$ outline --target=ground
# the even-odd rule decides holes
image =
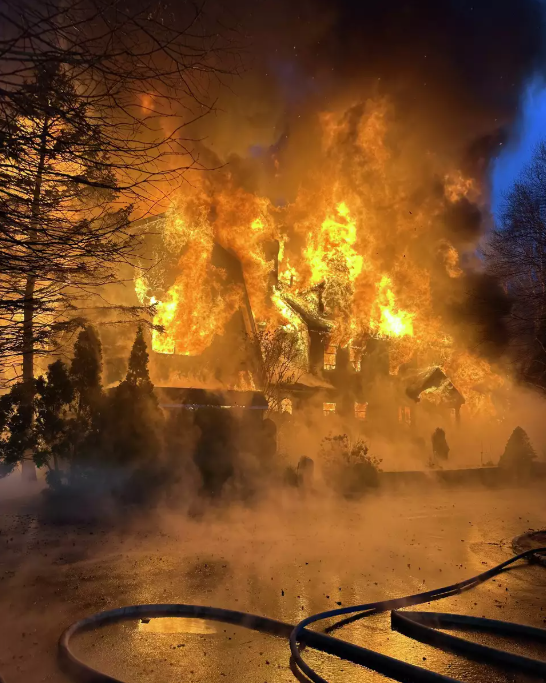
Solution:
[[[57,666],[55,642],[68,624],[96,611],[133,603],[172,602],[212,605],[261,614],[294,623],[306,615],[329,608],[407,594],[462,580],[511,556],[510,539],[524,531],[546,527],[546,504],[542,487],[509,490],[455,489],[408,490],[403,494],[374,494],[358,502],[321,500],[311,495],[299,500],[276,494],[272,501],[255,509],[209,510],[201,520],[190,520],[180,513],[161,511],[138,521],[128,517],[102,528],[81,523],[60,526],[44,523],[39,513],[40,496],[6,497],[0,503],[0,609],[0,673],[7,683],[68,682]],[[190,682],[291,683],[287,642],[230,626],[193,621],[152,620],[149,624],[126,623],[81,636],[75,645],[76,651],[94,665],[126,681]],[[546,569],[526,565],[466,594],[421,608],[486,616],[541,626],[546,622]],[[524,681],[510,674],[487,669],[414,642],[391,631],[388,615],[379,615],[348,626],[335,635],[465,681]],[[304,655],[330,682],[386,680],[377,674],[308,650]]]

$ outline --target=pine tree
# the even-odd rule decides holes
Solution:
[[[70,376],[76,397],[76,411],[78,415],[85,414],[89,416],[99,403],[102,396],[102,385],[101,381],[102,371],[102,345],[96,329],[88,324],[80,333],[74,347],[74,354],[70,369]]]
[[[0,103],[0,315],[5,322],[0,329],[0,364],[12,357],[22,361],[23,397],[26,407],[27,430],[32,431],[36,355],[50,353],[58,343],[64,330],[72,330],[81,324],[77,308],[90,306],[92,288],[118,280],[115,263],[126,260],[133,250],[133,240],[127,233],[131,206],[121,208],[112,206],[120,192],[108,153],[102,127],[90,102],[78,92],[77,81],[57,62],[43,62],[19,87],[2,92]],[[31,460],[30,451],[24,455],[23,465]]]
[[[144,337],[143,330],[139,327],[130,355],[126,379],[113,390],[108,398],[108,406],[105,416],[107,425],[103,436],[104,450],[109,453],[109,460],[114,464],[122,465],[134,470],[145,467],[154,467],[162,451],[163,431],[163,416],[149,376],[147,346]]]
[[[129,359],[126,380],[129,384],[140,387],[150,393],[153,393],[153,385],[150,379],[148,366],[149,356],[145,340],[142,326],[139,326]]]
[[[36,437],[33,429],[29,429],[29,424],[32,424],[33,405],[29,406],[26,401],[27,389],[22,381],[13,386],[8,393],[0,397],[0,459],[2,463],[1,471],[2,477],[10,473],[19,462],[28,463],[30,457],[30,464],[34,468],[32,457],[36,443]]]
[[[103,459],[102,439],[105,398],[102,387],[102,346],[96,329],[88,324],[80,333],[74,347],[74,354],[70,368],[70,378],[74,391],[73,411],[74,416],[71,422],[71,431],[70,435],[72,451],[70,476],[72,483],[88,473],[90,469],[94,469]]]
[[[431,438],[432,444],[433,455],[438,458],[445,461],[448,457],[450,449],[446,437],[445,432],[441,427],[437,427],[433,433]]]
[[[499,467],[509,470],[516,471],[523,473],[528,472],[536,455],[529,438],[524,429],[519,426],[515,428],[507,442],[505,449],[499,461]]]
[[[46,479],[51,488],[58,488],[62,482],[62,473],[61,464],[67,464],[73,454],[73,426],[71,414],[71,408],[74,397],[74,389],[68,368],[62,360],[57,360],[48,366],[46,377],[41,376],[37,379],[35,408],[36,416],[35,422],[36,448],[34,456],[35,463],[40,467],[45,465],[48,469]]]

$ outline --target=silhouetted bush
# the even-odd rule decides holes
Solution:
[[[326,479],[338,492],[344,495],[352,495],[359,494],[379,486],[380,459],[370,456],[368,446],[361,438],[353,442],[347,434],[324,437],[321,446],[321,458],[323,462],[323,468]]]
[[[529,475],[532,469],[532,465],[536,455],[529,438],[525,430],[518,426],[514,430],[508,440],[499,462],[499,467],[518,475]]]
[[[445,432],[441,427],[437,427],[433,433],[431,439],[432,445],[433,457],[439,460],[447,460],[449,453],[450,449],[446,437]]]

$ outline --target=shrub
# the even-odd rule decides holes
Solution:
[[[126,378],[109,393],[106,403],[106,410],[102,419],[101,434],[102,449],[110,466],[122,468],[128,476],[128,486],[134,488],[138,499],[145,497],[146,489],[155,489],[162,476],[160,463],[163,450],[163,416],[149,374],[148,364],[149,358],[142,328],[138,328],[129,359]]]
[[[431,437],[433,456],[434,457],[441,460],[447,460],[450,449],[446,437],[445,432],[441,427],[437,427],[433,433]]]
[[[338,491],[345,495],[352,495],[360,493],[372,488],[376,488],[379,484],[380,459],[370,456],[367,444],[361,438],[353,442],[347,434],[324,437],[321,446],[321,458],[323,462],[326,476]]]
[[[512,472],[520,474],[527,474],[531,471],[533,460],[537,457],[529,438],[525,430],[518,426],[514,430],[508,440],[499,462],[499,467]]]

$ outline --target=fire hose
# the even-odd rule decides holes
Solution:
[[[345,624],[370,615],[391,610],[391,627],[398,632],[417,640],[480,662],[506,667],[546,680],[546,662],[480,644],[435,629],[438,628],[467,628],[495,633],[501,635],[546,642],[546,629],[491,619],[433,612],[398,611],[403,608],[434,601],[467,591],[494,577],[519,560],[535,560],[546,552],[546,548],[537,548],[519,554],[478,575],[451,585],[403,597],[325,611],[308,617],[295,625],[247,613],[213,607],[179,604],[154,604],[130,606],[101,612],[74,623],[62,635],[59,641],[59,653],[64,666],[78,679],[98,683],[124,683],[118,679],[98,671],[78,658],[71,649],[71,640],[77,634],[116,622],[128,620],[164,617],[192,617],[238,625],[256,631],[289,639],[293,668],[299,679],[305,677],[315,683],[329,683],[304,661],[302,654],[304,645],[375,671],[389,678],[406,683],[436,682],[461,683],[452,678],[328,635]],[[321,633],[307,629],[312,623],[338,617],[346,617]]]

